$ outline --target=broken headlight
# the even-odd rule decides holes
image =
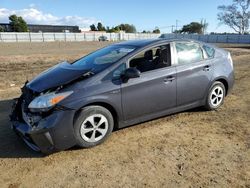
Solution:
[[[31,102],[28,107],[29,108],[31,112],[45,112],[49,110],[55,106],[58,103],[73,93],[73,91],[67,91],[69,92],[56,93],[54,92],[42,95],[37,97],[32,101]]]

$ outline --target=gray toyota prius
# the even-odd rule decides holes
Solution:
[[[16,99],[13,106],[13,111],[10,116],[13,129],[31,149],[45,153],[50,153],[67,149],[76,146],[84,148],[92,147],[104,142],[113,130],[174,113],[197,107],[203,106],[208,110],[213,110],[218,108],[222,105],[225,98],[232,88],[234,81],[233,61],[229,52],[206,43],[189,40],[178,40],[153,39],[147,40],[130,41],[113,44],[98,50],[71,63],[63,62],[45,71],[23,86],[20,98]]]

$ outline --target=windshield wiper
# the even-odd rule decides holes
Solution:
[[[87,72],[82,75],[84,77],[88,77],[94,75],[95,73],[90,70],[90,71]]]

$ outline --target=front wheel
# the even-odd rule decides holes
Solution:
[[[226,92],[224,84],[218,81],[217,81],[215,82],[214,82],[210,89],[207,97],[206,102],[205,108],[208,110],[214,110],[218,108],[223,104]]]
[[[109,110],[103,107],[99,106],[88,106],[84,108],[83,108],[81,112],[79,113],[74,125],[76,141],[77,141],[77,145],[83,148],[86,148],[95,146],[105,141],[106,139],[111,133],[113,129],[114,125],[113,117]]]

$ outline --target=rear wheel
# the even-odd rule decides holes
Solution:
[[[87,106],[79,113],[74,125],[76,141],[77,141],[77,145],[84,148],[92,147],[97,145],[105,141],[106,139],[111,133],[113,129],[114,125],[113,117],[109,110],[103,107],[99,106]]]
[[[218,81],[216,81],[211,87],[208,94],[205,107],[206,107],[207,110],[214,110],[218,108],[223,104],[225,96],[226,91],[225,88],[224,84]]]

